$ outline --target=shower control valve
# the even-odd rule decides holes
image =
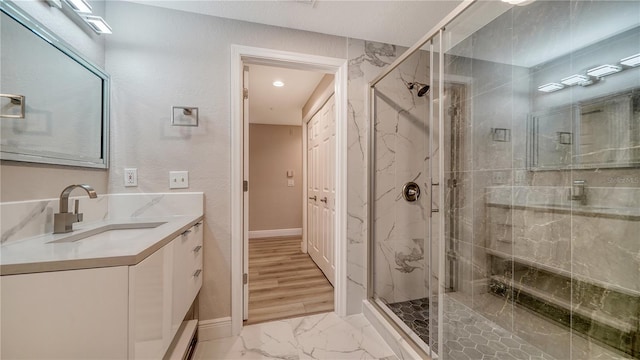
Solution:
[[[420,196],[420,187],[414,182],[408,182],[403,186],[402,191],[402,193],[403,197],[406,201],[411,202],[417,201]]]

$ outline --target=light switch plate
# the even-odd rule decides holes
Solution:
[[[292,179],[288,179],[288,187],[292,187],[296,184],[294,184],[294,180]]]
[[[124,171],[124,186],[127,187],[134,187],[138,185],[137,173],[137,169],[135,168],[125,168]]]
[[[170,171],[169,176],[169,188],[172,189],[189,188],[188,171]]]

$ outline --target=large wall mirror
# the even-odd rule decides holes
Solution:
[[[549,17],[548,37],[540,37],[545,43],[537,45],[523,54],[534,57],[546,51],[555,54],[564,51],[564,55],[542,57],[528,67],[530,88],[527,134],[528,150],[527,160],[530,170],[551,170],[640,167],[640,89],[638,81],[640,77],[640,28],[638,24],[637,5],[632,2],[614,1],[576,4],[575,12],[580,14],[580,21],[570,25],[568,34],[554,30],[552,25],[560,22],[554,17],[556,12],[562,13],[563,2],[548,6]],[[559,36],[551,36],[554,31]]]
[[[109,76],[97,66],[89,61],[11,2],[0,1],[1,16],[0,49],[1,62],[0,77],[0,159],[97,168],[108,168],[109,118]]]
[[[640,89],[631,90],[603,97],[581,101],[575,104],[552,109],[531,114],[529,121],[529,132],[531,148],[530,155],[530,165],[533,170],[576,168],[608,168],[640,166]]]

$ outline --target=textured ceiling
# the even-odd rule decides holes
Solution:
[[[415,43],[461,2],[456,0],[400,1],[330,1],[326,0],[308,1],[238,1],[146,0],[133,0],[133,2],[203,14],[270,25],[380,42],[411,47]]]

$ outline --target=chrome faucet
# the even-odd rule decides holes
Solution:
[[[88,194],[90,198],[97,198],[97,193],[91,186],[84,184],[74,184],[66,187],[61,193],[60,198],[59,213],[54,214],[54,234],[73,232],[73,223],[79,222],[83,221],[83,214],[79,212],[79,200],[75,199],[75,204],[74,213],[68,213],[69,194],[77,187],[84,189]]]
[[[586,185],[586,181],[584,180],[574,180],[572,186],[570,190],[570,200],[579,200],[581,205],[586,205],[587,203]]]

